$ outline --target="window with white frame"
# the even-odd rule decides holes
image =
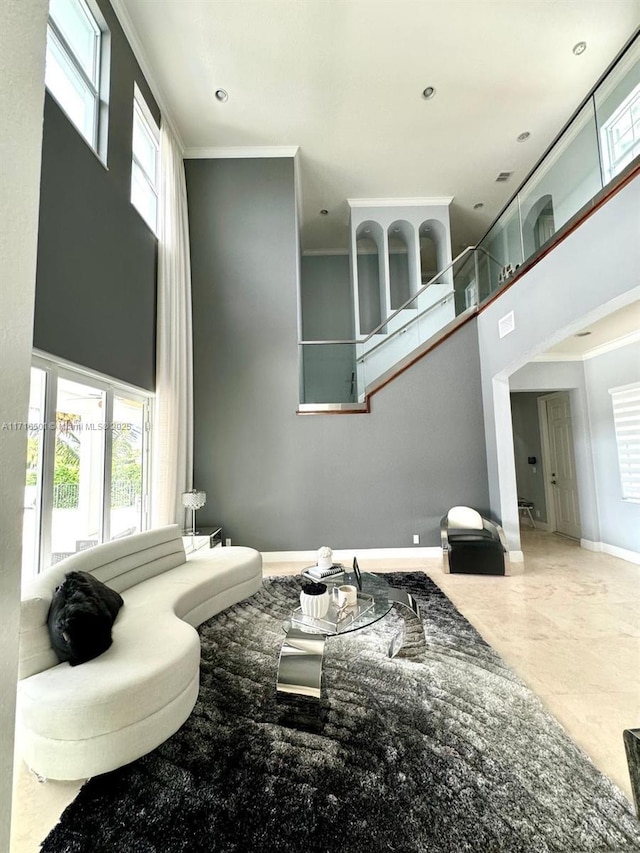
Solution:
[[[51,0],[48,19],[45,82],[48,89],[77,128],[94,150],[98,152],[101,92],[101,73],[103,41],[103,33],[94,15],[85,0]]]
[[[134,98],[132,151],[131,201],[154,232],[157,233],[158,189],[159,169],[159,130],[139,89],[135,85]]]
[[[23,581],[27,581],[40,571],[77,552],[148,528],[148,495],[152,396],[144,391],[39,355],[34,358],[32,367],[27,449],[23,533]]]
[[[617,174],[640,153],[640,84],[638,84],[625,100],[620,105],[613,114],[603,125],[601,129],[601,139],[602,153],[606,182],[610,181]]]
[[[609,390],[612,400],[614,422],[623,499],[633,501],[640,502],[640,383],[634,383],[629,385],[613,388]]]

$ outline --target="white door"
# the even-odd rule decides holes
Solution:
[[[577,539],[581,536],[580,520],[573,440],[573,429],[569,395],[566,391],[543,398],[546,402],[549,457],[549,464],[547,468],[550,488],[548,492],[553,503],[553,515],[555,519],[554,530]]]

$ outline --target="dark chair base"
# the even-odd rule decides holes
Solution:
[[[450,549],[449,558],[449,573],[494,575],[505,575],[504,555],[501,550],[497,551],[493,548],[485,548],[479,549],[475,547],[471,548],[455,546]]]
[[[470,529],[449,526],[448,515],[441,520],[441,534],[445,571],[451,573],[505,576],[509,574],[510,564],[508,549],[505,537],[501,527],[487,519],[482,519],[483,527]]]

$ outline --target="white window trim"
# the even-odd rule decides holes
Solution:
[[[630,151],[615,160],[612,156],[612,148],[611,131],[614,125],[618,122],[625,112],[630,111],[633,102],[640,98],[640,83],[630,93],[614,112],[603,124],[600,130],[600,138],[605,181],[607,184],[628,164],[624,162],[627,154],[633,152],[634,148],[640,146],[640,133],[635,136],[635,142]],[[630,157],[629,162],[637,156],[637,152]]]
[[[138,166],[146,182],[156,199],[156,221],[153,225],[147,223],[156,235],[158,231],[158,211],[160,156],[160,130],[138,86],[134,82],[134,101],[133,105],[134,115],[133,129],[135,129],[136,113],[141,123],[149,135],[154,140],[156,149],[155,175],[151,176],[136,156],[133,149],[133,130],[132,134],[132,162]],[[133,185],[133,173],[132,175],[132,187]]]
[[[633,454],[640,456],[640,381],[628,385],[615,387],[608,390],[611,397],[622,494],[622,500],[640,504],[640,457],[634,466]]]
[[[106,161],[106,150],[102,152],[102,138],[106,138],[106,133],[102,133],[102,125],[106,123],[106,116],[103,106],[103,97],[107,99],[103,92],[103,80],[108,74],[109,65],[105,58],[105,51],[109,42],[106,27],[100,16],[96,14],[93,7],[85,0],[78,0],[94,31],[96,46],[94,57],[94,80],[89,77],[51,15],[48,16],[47,27],[51,31],[76,71],[88,87],[94,99],[92,138],[88,140],[68,114],[64,106],[52,91],[47,89],[50,95],[60,107],[83,139],[104,165]]]
[[[46,372],[44,422],[54,422],[57,402],[57,385],[60,378],[81,383],[85,381],[105,393],[105,424],[112,421],[114,395],[126,397],[143,405],[144,430],[142,451],[143,465],[141,530],[148,530],[151,524],[150,497],[154,402],[155,397],[153,393],[41,351],[33,350],[32,366]],[[53,482],[55,462],[55,429],[44,429],[43,434],[41,492],[40,543],[38,573],[50,565],[51,551],[51,531],[53,504]],[[111,442],[106,442],[104,460],[103,498],[101,533],[101,542],[110,541],[110,500]]]

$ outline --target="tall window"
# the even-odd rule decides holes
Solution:
[[[623,499],[640,503],[640,383],[634,383],[629,385],[610,389],[612,400],[614,422]]]
[[[101,56],[103,33],[85,0],[51,0],[47,33],[46,66],[45,78],[46,86],[93,149],[98,151],[100,110]]]
[[[144,99],[136,85],[134,95],[132,157],[131,201],[154,232],[157,233],[158,185],[159,163],[159,129],[152,116]]]
[[[23,579],[27,580],[41,570],[79,551],[148,528],[147,495],[151,396],[94,374],[87,374],[38,356],[32,368],[28,448],[26,472],[23,538]]]
[[[617,174],[640,153],[640,83],[635,88],[614,113],[603,125],[601,129],[601,140],[606,182],[610,180]]]

